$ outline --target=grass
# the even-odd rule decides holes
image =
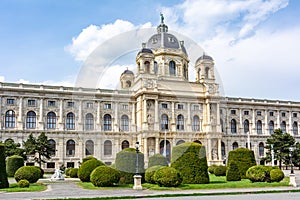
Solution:
[[[31,185],[27,188],[20,188],[17,183],[13,183],[9,185],[9,188],[6,188],[0,189],[0,192],[32,192],[43,191],[47,189],[47,186],[40,183],[29,184]]]
[[[79,182],[76,184],[84,189],[89,189],[94,190],[92,189],[99,190],[115,189],[118,188],[132,188],[133,186],[133,184],[126,184],[118,185],[110,187],[98,187],[94,186],[91,182]]]

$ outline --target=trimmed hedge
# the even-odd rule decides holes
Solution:
[[[44,171],[41,167],[37,166],[33,166],[36,167],[39,171],[40,169],[40,178],[43,178],[44,174]]]
[[[206,152],[205,147],[200,144],[193,142],[186,142],[184,143],[174,147],[173,148],[171,160],[171,167],[173,167],[179,171],[183,179],[182,183],[187,184],[204,184],[209,183],[208,167],[207,165]]]
[[[117,183],[118,183],[119,180],[121,175],[119,171],[110,167],[103,165],[105,166],[100,166],[93,170],[93,171],[90,176],[92,178],[90,178],[93,185],[99,187],[105,187],[112,186]]]
[[[155,172],[153,178],[156,183],[160,186],[169,187],[176,187],[180,185],[182,181],[181,175],[180,174],[175,168],[171,167],[163,166]]]
[[[71,168],[71,170],[69,172],[69,176],[72,178],[78,178],[78,170],[80,169],[76,168]]]
[[[70,176],[70,172],[73,168],[71,166],[70,168],[66,168],[65,170],[65,174],[66,176]]]
[[[17,170],[18,169],[23,166],[24,166],[24,161],[23,157],[22,157],[18,155],[14,155],[9,157],[8,156],[6,166],[6,170],[8,177],[14,177],[14,175]]]
[[[90,182],[90,175],[94,169],[98,167],[99,166],[105,165],[104,164],[104,163],[96,159],[90,159],[90,160],[83,162],[78,171],[78,178],[83,182]]]
[[[120,182],[122,184],[126,184],[133,183],[133,177],[136,172],[136,159],[137,155],[136,154],[136,150],[133,148],[127,148],[117,153],[115,162],[116,168],[116,169],[120,171],[121,175]],[[138,154],[138,173],[143,176],[144,176],[145,171],[144,166],[144,154],[140,152]]]
[[[95,157],[91,156],[88,156],[82,159],[82,163],[86,162],[87,161],[92,159],[96,159],[97,160]]]
[[[253,166],[248,169],[246,173],[247,178],[252,182],[264,182],[268,180],[270,175],[269,174],[269,169],[268,171],[267,167],[260,165],[256,166]]]
[[[272,169],[270,172],[270,178],[271,182],[279,182],[283,180],[284,178],[284,174],[282,170],[278,169]]]
[[[41,176],[41,171],[38,167],[34,166],[24,166],[20,168],[16,171],[14,178],[18,182],[23,179],[28,180],[30,184],[31,183],[36,183],[39,179]]]
[[[237,165],[236,162],[231,162],[228,168],[226,175],[226,180],[229,181],[239,181],[241,180],[241,176]]]
[[[163,167],[164,166],[158,165],[157,166],[153,166],[148,168],[145,172],[145,180],[147,183],[151,183],[155,184],[155,179],[154,181],[153,177],[156,171]]]
[[[168,166],[168,161],[166,157],[160,154],[156,154],[150,157],[149,158],[148,168],[149,168],[153,166],[159,166],[157,165],[164,166]]]
[[[6,171],[5,153],[5,146],[4,144],[0,144],[0,188],[8,188],[9,186],[9,184]]]
[[[23,179],[18,182],[18,186],[21,188],[28,188],[30,184],[28,180]]]
[[[246,148],[237,148],[237,149],[230,151],[228,157],[228,165],[229,167],[231,162],[235,162],[239,170],[241,177],[242,178],[246,178],[246,173],[249,168],[256,165],[256,161],[255,159],[254,152],[253,151]]]
[[[209,166],[208,169],[208,170],[210,174],[214,174],[214,170],[216,166],[217,167],[218,166],[214,164],[214,165]]]
[[[215,167],[214,168],[214,172],[215,176],[226,176],[227,168],[226,166],[217,166]]]

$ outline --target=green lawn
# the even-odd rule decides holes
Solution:
[[[4,192],[2,191],[9,192],[28,192],[43,191],[47,189],[47,186],[40,183],[39,183],[30,184],[30,187],[28,188],[22,188],[18,187],[18,184],[16,183],[12,183],[14,184],[10,184],[9,188],[6,188],[0,189],[0,192]]]
[[[213,189],[232,188],[236,188],[267,187],[289,186],[289,178],[285,176],[284,180],[278,183],[276,182],[272,183],[260,182],[253,183],[249,180],[247,179],[243,179],[240,181],[233,181],[227,182],[225,176],[221,177],[217,177],[214,175],[210,175],[210,183],[208,184],[183,184],[178,187],[159,187],[158,185],[147,183],[142,184],[143,188],[146,188],[156,190],[176,190],[197,189]],[[83,188],[86,189],[105,189],[126,188],[132,188],[133,184],[121,185],[114,187],[99,187],[101,188],[95,187],[91,182],[87,183],[79,182],[78,185]]]

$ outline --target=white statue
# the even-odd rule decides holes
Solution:
[[[51,177],[51,181],[56,180],[64,180],[64,178],[62,174],[62,171],[59,169],[55,169],[55,171],[53,175]]]

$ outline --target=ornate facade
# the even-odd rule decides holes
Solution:
[[[51,86],[9,83],[0,83],[0,140],[12,139],[16,142],[23,143],[31,132],[35,137],[43,132],[47,134],[49,141],[56,149],[52,158],[45,164],[44,168],[57,168],[63,164],[68,167],[77,167],[85,156],[92,155],[108,164],[113,163],[117,152],[128,147],[134,147],[136,142],[140,142],[140,149],[145,155],[146,164],[150,156],[159,153],[165,154],[169,158],[173,146],[188,141],[195,141],[203,144],[207,150],[207,156],[209,164],[222,164],[226,158],[229,151],[238,147],[248,147],[248,135],[250,139],[250,147],[255,153],[258,164],[265,153],[264,146],[267,139],[276,127],[290,133],[299,141],[300,102],[281,101],[223,97],[219,93],[219,86],[215,79],[214,60],[208,55],[200,55],[195,64],[196,81],[189,81],[189,58],[183,42],[168,32],[168,28],[163,21],[157,28],[157,34],[153,35],[137,54],[136,59],[137,70],[135,74],[131,70],[126,70],[120,75],[121,90],[108,90],[84,88]]]

